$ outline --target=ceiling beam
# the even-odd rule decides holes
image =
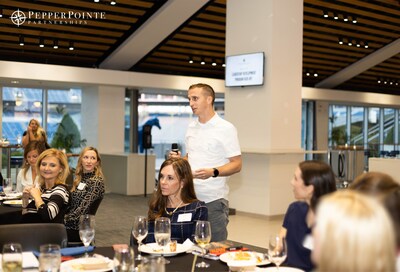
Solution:
[[[161,8],[124,42],[100,64],[100,68],[120,70],[128,70],[152,50],[162,41],[172,33],[196,12],[209,2],[209,0],[199,0],[195,1],[179,0],[169,0]]]
[[[400,53],[400,38],[374,52],[334,74],[328,77],[314,86],[320,88],[334,88],[339,85],[356,76],[369,69],[394,56]]]

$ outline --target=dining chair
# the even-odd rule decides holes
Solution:
[[[88,214],[95,215],[96,215],[98,209],[103,199],[104,198],[100,198],[96,200],[90,205],[89,209]]]
[[[67,246],[67,233],[64,225],[56,223],[32,223],[30,224],[16,224],[0,225],[0,248],[2,248],[4,244],[9,243],[18,243],[22,245],[23,251],[38,251],[41,244],[59,244],[62,248]]]
[[[100,199],[96,199],[90,206],[88,210],[88,214],[95,215],[96,215],[98,209],[103,199],[104,198],[98,198]],[[75,242],[69,241],[67,246],[70,247],[76,247],[81,246],[84,244],[81,242]],[[95,238],[92,243],[94,246],[95,242]]]

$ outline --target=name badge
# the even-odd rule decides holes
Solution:
[[[192,217],[192,213],[185,213],[183,214],[179,214],[177,222],[187,222],[191,221]]]
[[[81,182],[80,182],[77,188],[79,190],[83,190],[85,188],[86,184]]]

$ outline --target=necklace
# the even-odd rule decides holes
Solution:
[[[166,207],[165,206],[165,211],[169,217],[170,216],[173,215],[181,205],[183,202],[182,200],[178,205],[172,212],[168,212]]]

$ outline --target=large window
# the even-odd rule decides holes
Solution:
[[[2,137],[9,140],[12,145],[21,143],[22,136],[32,118],[37,119],[46,131],[48,136],[48,142],[54,147],[64,149],[68,152],[76,153],[80,151],[81,146],[85,140],[80,138],[81,122],[81,89],[64,89],[60,90],[50,89],[24,88],[2,87],[3,110],[2,121]],[[17,149],[12,151],[11,155],[22,156],[22,150]],[[2,166],[6,165],[3,155],[3,161]]]
[[[330,137],[330,146],[334,148],[338,145],[354,145],[361,146],[368,151],[369,156],[391,156],[397,154],[399,150],[398,144],[399,142],[399,109],[390,108],[368,107],[337,105],[330,105],[329,111],[330,127],[329,133]]]
[[[172,143],[178,143],[180,149],[183,155],[186,153],[185,144],[185,136],[187,128],[190,122],[195,118],[189,105],[186,92],[180,95],[168,94],[159,94],[152,92],[144,92],[139,95],[138,108],[138,153],[145,153],[142,144],[142,129],[144,125],[151,125],[152,143],[152,148],[147,150],[149,154],[156,154],[156,170],[160,167],[161,163],[165,160],[166,154],[171,148]],[[125,151],[129,151],[131,118],[130,119],[131,108],[130,110],[131,101],[127,96],[125,124]],[[224,117],[224,100],[222,94],[217,94],[215,102],[215,109],[222,118]]]
[[[350,144],[353,145],[359,145],[363,146],[364,142],[363,132],[364,116],[364,108],[362,107],[352,107],[350,108],[351,112],[350,119],[351,117],[350,124],[351,128],[350,129]]]
[[[348,113],[347,108],[346,106],[336,105],[331,105],[329,111],[330,115],[329,117],[330,135],[329,144],[331,147],[335,147],[340,145],[344,145],[349,142],[348,141],[347,123],[348,119]]]

